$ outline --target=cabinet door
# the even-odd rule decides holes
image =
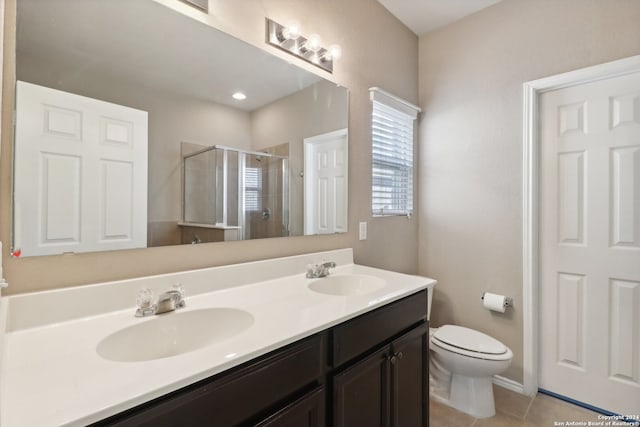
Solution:
[[[389,348],[386,347],[352,366],[334,377],[334,396],[333,415],[335,427],[353,427],[357,426],[376,427],[387,427],[389,423],[389,411],[390,407],[388,390],[390,377]]]
[[[428,325],[425,324],[412,330],[393,342],[391,346],[392,350],[390,359],[391,369],[391,427],[428,427]]]
[[[313,391],[274,414],[265,420],[257,424],[256,427],[325,427],[325,392],[324,387],[320,387]]]

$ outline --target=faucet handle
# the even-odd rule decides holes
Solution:
[[[154,294],[152,290],[148,288],[142,288],[138,293],[136,299],[137,308],[135,316],[142,317],[154,314],[156,309],[155,298]]]
[[[309,278],[315,278],[318,276],[318,272],[320,267],[320,263],[311,263],[307,264],[307,272],[306,277]]]
[[[307,264],[307,273],[306,278],[313,278],[326,277],[329,273],[329,268],[333,268],[337,266],[335,262],[328,262],[323,260],[318,263]]]

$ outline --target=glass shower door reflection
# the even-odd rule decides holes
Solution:
[[[244,183],[243,187],[244,199],[244,209],[243,216],[244,228],[244,239],[251,239],[286,236],[288,235],[288,217],[289,211],[288,202],[288,160],[281,157],[251,153],[244,153]]]

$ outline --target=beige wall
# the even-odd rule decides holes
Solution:
[[[431,317],[435,325],[452,322],[486,332],[505,342],[514,352],[514,361],[506,376],[517,381],[522,381],[522,265],[521,261],[522,143],[522,83],[539,78],[633,55],[640,54],[640,2],[636,0],[507,0],[435,32],[422,36],[419,44],[420,58],[419,101],[424,113],[420,126],[420,159],[419,272],[438,279]],[[515,308],[503,316],[481,308],[480,295],[484,289],[515,297]]]
[[[328,81],[321,81],[289,96],[276,101],[251,113],[252,138],[254,149],[258,150],[284,143],[289,143],[289,167],[291,172],[290,187],[290,233],[294,235],[302,235],[304,231],[303,210],[304,198],[303,193],[304,181],[302,176],[304,155],[303,139],[348,127],[347,119],[348,115],[348,91]]]
[[[16,293],[168,272],[345,247],[354,247],[357,262],[405,272],[415,272],[417,263],[417,221],[394,218],[370,222],[369,240],[362,242],[357,241],[357,221],[370,220],[370,133],[369,128],[370,105],[367,89],[372,86],[379,86],[413,102],[417,102],[418,58],[418,41],[416,36],[394,18],[375,0],[247,0],[240,2],[210,0],[211,12],[207,17],[178,0],[157,0],[166,4],[315,72],[323,73],[314,67],[295,60],[277,49],[267,47],[264,42],[264,20],[266,16],[281,22],[299,20],[306,35],[317,31],[328,43],[340,43],[344,53],[331,78],[350,90],[350,182],[349,233],[344,235],[304,237],[152,248],[148,249],[13,259],[9,258],[7,249],[2,252],[5,274],[11,286],[5,293]],[[14,73],[14,0],[2,0],[7,8],[6,39],[2,104],[2,157],[0,161],[0,240],[10,242],[11,135],[11,118],[14,95],[13,85]]]

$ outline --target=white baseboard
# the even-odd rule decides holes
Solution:
[[[499,375],[493,375],[493,384],[497,385],[520,394],[525,394],[523,384],[519,383],[515,381]]]

